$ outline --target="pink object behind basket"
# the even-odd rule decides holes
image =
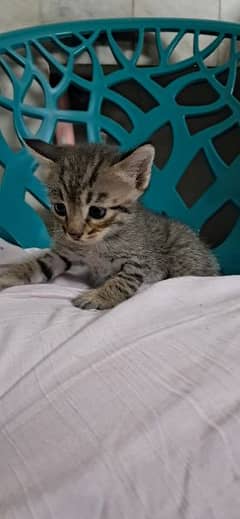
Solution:
[[[56,130],[56,140],[57,144],[61,145],[62,144],[69,144],[71,145],[75,144],[75,138],[73,124],[68,122],[64,122],[60,121],[57,125]],[[69,97],[67,93],[66,93],[59,99],[59,103],[58,105],[60,109],[66,110],[70,109]]]

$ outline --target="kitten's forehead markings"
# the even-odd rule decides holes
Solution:
[[[58,195],[61,200],[64,201],[64,197],[62,189],[61,188],[57,191],[56,195]]]
[[[67,197],[69,195],[69,191],[64,176],[65,170],[64,165],[65,164],[61,163],[59,164],[58,165],[58,172],[59,188],[59,192],[61,196],[62,200],[64,198],[63,195],[64,193]]]
[[[64,167],[65,169],[69,169],[71,166],[71,162],[68,157],[65,157],[64,160]]]
[[[92,198],[92,192],[90,191],[88,191],[86,198],[86,203],[89,204],[91,202]]]
[[[105,160],[104,157],[102,158],[98,159],[95,165],[93,166],[89,180],[89,185],[92,187],[95,182],[100,171],[100,169],[103,164]]]
[[[63,177],[60,179],[61,185],[63,188],[66,195],[69,196],[70,194],[68,187],[65,181],[64,177]]]

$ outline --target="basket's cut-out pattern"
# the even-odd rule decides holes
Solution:
[[[53,140],[59,124],[66,123],[73,124],[75,136],[84,133],[89,141],[107,140],[119,144],[123,150],[129,150],[143,143],[153,141],[157,150],[150,187],[141,201],[152,210],[177,218],[193,227],[208,239],[208,232],[225,273],[240,273],[240,170],[239,143],[240,96],[238,63],[240,58],[238,43],[240,36],[240,25],[203,21],[159,19],[122,19],[69,23],[22,30],[0,36],[0,109],[12,113],[15,131],[22,144],[24,138],[34,137],[49,141]],[[0,122],[0,158],[2,173],[0,192],[0,234],[26,247],[33,246],[46,247],[49,243],[48,234],[39,216],[28,203],[25,195],[27,191],[44,206],[48,206],[46,192],[34,173],[37,165],[24,148],[13,150],[4,136]],[[224,63],[208,67],[209,61],[227,39],[229,51]],[[221,219],[226,218],[229,213],[229,225],[224,227],[222,236],[213,239],[214,227],[221,226]],[[192,52],[179,59],[188,34],[192,39]],[[66,92],[73,93],[71,104],[67,109],[60,102]],[[203,178],[197,173],[194,181],[194,165],[201,162],[204,157]],[[166,138],[166,142],[156,142]]]
[[[193,135],[199,131],[201,131],[219,122],[223,121],[229,117],[232,113],[232,110],[227,106],[225,106],[215,112],[213,112],[210,114],[206,114],[200,115],[200,114],[196,117],[194,116],[186,117],[186,121],[188,126],[189,132]]]
[[[173,146],[173,131],[170,123],[168,123],[158,129],[150,136],[149,141],[155,148],[155,157],[154,164],[158,169],[162,169],[167,162],[170,156]]]
[[[219,155],[226,164],[230,166],[237,158],[239,152],[240,142],[240,124],[235,124],[229,128],[221,134],[217,135],[213,140],[214,147]],[[234,144],[234,146],[231,145]]]
[[[219,244],[215,231],[216,226],[221,226],[223,237],[227,238],[230,232],[231,232],[240,216],[240,209],[233,202],[229,201],[217,210],[205,223],[202,227],[200,235],[202,239],[207,241],[208,244],[212,247],[217,247],[221,242]]]
[[[196,202],[209,188],[216,180],[214,175],[209,166],[205,153],[201,149],[193,159],[186,169],[184,173],[179,180],[177,184],[176,189],[185,203],[187,207],[191,208]]]

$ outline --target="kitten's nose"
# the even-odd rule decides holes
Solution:
[[[81,232],[77,233],[73,232],[68,232],[68,234],[73,240],[78,241],[81,239],[83,233]]]

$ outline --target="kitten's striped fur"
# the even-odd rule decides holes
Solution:
[[[48,171],[47,183],[53,208],[48,224],[54,243],[52,250],[31,261],[9,267],[9,270],[0,276],[0,288],[6,288],[15,285],[50,281],[69,269],[74,263],[88,266],[90,290],[79,295],[73,302],[77,307],[103,309],[110,308],[130,297],[135,293],[143,282],[152,283],[170,277],[190,275],[215,275],[219,272],[217,262],[208,249],[190,229],[181,223],[148,212],[138,203],[138,199],[148,185],[155,151],[151,145],[142,146],[127,156],[121,156],[115,148],[104,145],[67,146],[59,147],[47,144],[40,141],[28,141],[28,145],[45,161]],[[54,213],[54,206],[56,211],[67,212],[62,215]],[[100,213],[102,217],[96,218]]]

